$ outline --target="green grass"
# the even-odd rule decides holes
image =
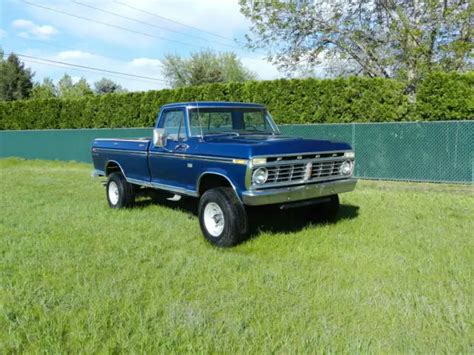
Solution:
[[[340,219],[336,223],[306,225],[298,222],[298,213],[266,215],[278,223],[276,228],[262,226],[262,231],[245,243],[231,249],[217,249],[207,244],[201,235],[197,218],[184,210],[145,203],[131,210],[111,210],[107,206],[103,187],[89,176],[92,167],[86,164],[5,159],[0,161],[1,196],[0,235],[0,352],[180,352],[187,351],[235,353],[290,352],[431,352],[473,353],[473,262],[474,200],[472,187],[361,181],[355,191],[341,196],[343,206]]]

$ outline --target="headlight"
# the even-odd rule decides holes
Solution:
[[[355,156],[355,152],[351,151],[352,152],[345,152],[344,157],[348,158],[352,158],[352,160]]]
[[[268,170],[265,168],[258,168],[253,172],[252,179],[253,183],[260,185],[266,182],[268,178]]]
[[[348,160],[347,160],[343,162],[340,167],[340,173],[344,175],[349,175],[351,174],[353,169],[353,165],[352,161]]]

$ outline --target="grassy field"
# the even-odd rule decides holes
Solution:
[[[152,204],[144,199],[135,209],[115,211],[108,208],[103,187],[89,176],[91,167],[85,164],[4,159],[0,161],[1,186],[0,245],[0,353],[19,352],[188,352],[264,353],[271,352],[364,352],[473,353],[473,326],[474,200],[472,187],[361,181],[354,193],[342,195],[342,208],[339,220],[331,224],[306,224],[297,211],[288,214],[262,213],[267,221],[250,240],[232,249],[216,249],[206,243],[201,235],[192,200],[181,205],[182,209]]]

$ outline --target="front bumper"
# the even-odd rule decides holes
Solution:
[[[279,188],[264,190],[249,190],[242,193],[242,199],[244,204],[253,206],[283,203],[312,199],[352,191],[357,183],[357,179],[352,178],[350,179],[332,181],[321,183],[316,183],[308,185],[304,185]]]

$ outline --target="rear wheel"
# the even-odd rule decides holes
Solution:
[[[133,185],[127,182],[125,178],[122,174],[118,172],[114,172],[108,176],[106,187],[106,194],[108,203],[111,208],[120,208],[129,207],[134,204],[135,198],[135,189]]]
[[[236,245],[244,239],[248,232],[248,228],[247,215],[244,207],[236,195],[232,188],[223,187],[207,190],[202,196],[199,202],[199,219],[201,229],[205,237],[210,243],[220,247],[228,247]]]

